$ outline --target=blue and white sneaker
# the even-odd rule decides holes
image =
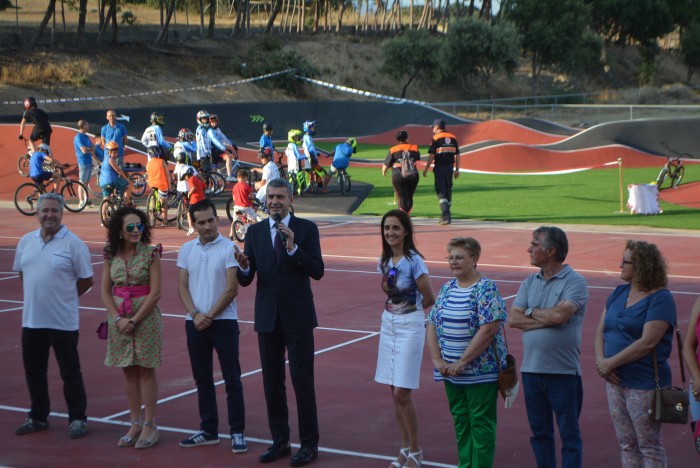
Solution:
[[[232,447],[232,452],[237,454],[246,453],[248,449],[243,433],[235,433],[231,435]]]

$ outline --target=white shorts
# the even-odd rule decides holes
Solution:
[[[254,220],[259,217],[257,216],[255,211],[254,208],[250,207],[246,207],[242,206],[234,205],[234,213],[243,212],[243,213],[248,220]]]
[[[380,383],[408,389],[419,389],[420,374],[426,331],[424,314],[422,310],[400,315],[393,314],[385,310],[382,315],[375,381]]]

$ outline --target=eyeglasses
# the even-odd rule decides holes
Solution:
[[[455,261],[458,262],[462,261],[468,257],[465,256],[449,256],[445,258],[446,261],[450,263],[455,262]]]
[[[395,287],[396,280],[397,270],[396,268],[391,268],[387,273],[387,286],[391,288]]]
[[[142,223],[134,224],[135,223],[130,223],[125,226],[126,231],[128,232],[132,232],[135,230],[133,229],[137,229],[141,232],[144,232],[146,226]]]

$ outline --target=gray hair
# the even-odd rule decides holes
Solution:
[[[542,248],[547,249],[551,247],[555,248],[556,252],[556,259],[560,262],[564,262],[567,256],[569,246],[567,237],[564,231],[560,228],[552,226],[542,226],[534,231],[533,235],[536,236],[541,233],[544,234],[542,241]]]
[[[276,178],[278,179],[273,179],[268,182],[267,187],[268,188],[272,187],[275,188],[282,188],[282,187],[286,188],[290,197],[294,196],[293,195],[293,188],[291,184],[286,180],[281,178]]]
[[[61,213],[64,209],[64,200],[62,196],[58,194],[54,193],[44,193],[38,198],[37,209],[40,211],[42,208],[43,201],[48,200],[54,200],[58,202],[60,207]]]

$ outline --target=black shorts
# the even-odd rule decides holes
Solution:
[[[50,146],[51,131],[46,132],[44,131],[40,131],[35,127],[30,136],[29,139],[31,142],[35,142],[41,138],[42,142]]]

